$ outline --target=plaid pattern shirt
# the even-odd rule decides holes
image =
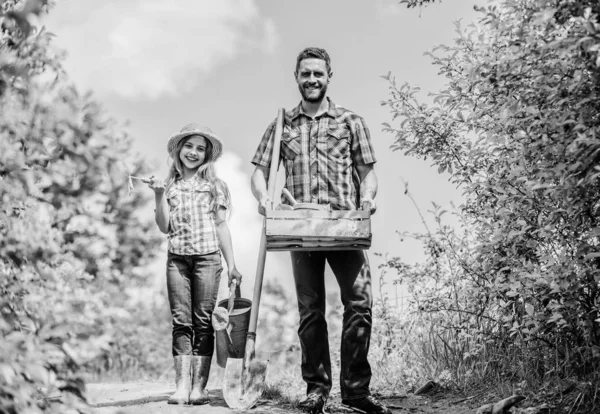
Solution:
[[[286,111],[281,143],[280,159],[284,164],[286,176],[285,186],[299,203],[331,204],[334,210],[356,210],[359,203],[359,177],[355,168],[356,164],[371,164],[376,162],[369,131],[363,118],[329,100],[329,107],[326,112],[313,119],[305,114],[300,104],[290,111]],[[270,168],[276,119],[267,128],[252,160],[252,164]],[[290,204],[283,196],[281,202]]]
[[[219,246],[214,215],[211,211],[212,198],[211,191],[211,184],[196,175],[188,181],[182,180],[174,181],[165,192],[170,211],[169,218],[168,251],[175,254],[184,255],[199,255],[211,253],[219,250]],[[223,190],[217,185],[217,195],[215,204],[228,208]]]

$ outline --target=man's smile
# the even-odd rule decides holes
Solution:
[[[320,85],[306,85],[303,87],[304,93],[305,93],[309,96],[313,96],[316,94],[320,94],[323,89]]]

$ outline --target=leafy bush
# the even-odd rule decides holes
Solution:
[[[465,200],[459,211],[464,227],[456,231],[442,225],[442,209],[435,209],[439,229],[416,237],[423,241],[429,258],[424,264],[408,265],[398,258],[387,264],[400,273],[400,280],[410,286],[419,310],[435,315],[440,332],[453,333],[449,357],[456,369],[493,348],[500,356],[485,355],[481,372],[504,372],[516,378],[528,375],[542,381],[549,376],[594,375],[600,366],[600,248],[599,159],[600,26],[598,22],[599,3],[592,1],[503,0],[480,9],[481,21],[464,29],[457,23],[458,38],[453,46],[439,46],[429,55],[447,81],[444,89],[432,95],[433,106],[418,100],[419,89],[406,84],[398,85],[391,74],[385,77],[390,83],[390,97],[384,103],[401,122],[397,126],[385,125],[385,130],[394,134],[394,149],[431,161],[463,191]],[[513,355],[521,368],[510,365],[502,356]]]
[[[24,412],[66,412],[64,404],[85,411],[83,374],[93,369],[100,356],[110,352],[114,329],[130,317],[124,310],[129,298],[122,286],[144,279],[142,270],[160,245],[151,223],[141,222],[136,216],[137,210],[148,200],[127,194],[127,174],[143,173],[146,165],[131,152],[131,140],[89,94],[81,94],[70,84],[57,56],[50,47],[52,34],[31,25],[32,17],[48,11],[47,1],[29,0],[0,2],[0,224],[0,348],[0,411],[9,413]]]

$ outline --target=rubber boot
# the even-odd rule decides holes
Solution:
[[[209,402],[209,398],[208,393],[205,389],[208,381],[211,365],[212,356],[192,356],[192,386],[190,396],[190,404],[197,405],[205,404]]]
[[[191,365],[192,355],[182,355],[180,356],[174,356],[176,391],[168,400],[168,404],[189,404],[189,400],[191,385]]]

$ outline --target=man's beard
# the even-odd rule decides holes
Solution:
[[[319,91],[319,94],[315,96],[310,96],[310,92],[306,89],[309,89],[302,86],[303,85],[298,85],[299,90],[302,96],[305,101],[313,103],[322,101],[326,93],[327,89],[327,85],[322,85]]]

